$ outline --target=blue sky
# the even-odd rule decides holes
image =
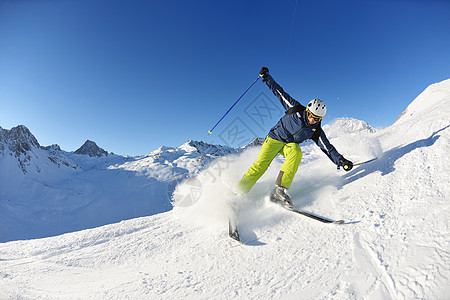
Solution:
[[[0,4],[0,126],[7,129],[22,124],[29,128],[42,145],[59,144],[63,150],[74,151],[87,139],[93,140],[107,151],[127,155],[144,155],[163,145],[178,146],[190,139],[236,146],[255,136],[264,136],[283,112],[261,80],[248,92],[210,136],[207,132],[257,77],[261,66],[267,66],[274,77],[288,93],[303,104],[314,98],[322,98],[329,108],[324,122],[330,122],[339,117],[352,117],[363,120],[378,128],[391,125],[411,101],[430,84],[450,78],[450,2],[434,0],[393,0],[361,1],[354,0],[294,1],[233,1],[38,0],[2,0]]]

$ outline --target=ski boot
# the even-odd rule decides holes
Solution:
[[[270,201],[277,203],[288,209],[292,209],[293,205],[289,195],[287,193],[287,188],[280,186],[277,185],[271,193],[270,197]]]

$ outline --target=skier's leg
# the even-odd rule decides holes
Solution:
[[[257,181],[264,173],[277,154],[281,151],[286,143],[267,137],[264,143],[261,148],[259,155],[257,159],[242,178],[239,184],[239,188],[242,192],[246,193],[250,191],[250,190]]]
[[[284,187],[288,189],[292,182],[297,171],[302,158],[302,152],[299,145],[295,143],[287,143],[280,152],[286,159],[282,166],[280,172],[276,181],[276,185]]]

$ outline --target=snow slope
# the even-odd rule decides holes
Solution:
[[[346,219],[346,224],[338,226],[324,224],[283,210],[268,203],[265,198],[283,161],[278,157],[245,199],[233,196],[233,187],[258,154],[258,149],[248,149],[243,152],[216,159],[195,178],[178,185],[174,194],[175,209],[168,212],[58,236],[28,241],[14,241],[0,244],[0,298],[45,299],[111,298],[156,299],[447,299],[450,293],[449,166],[448,148],[450,136],[450,79],[429,87],[415,99],[395,124],[377,132],[363,131],[347,133],[336,129],[331,141],[342,154],[356,162],[379,156],[378,160],[358,167],[347,173],[338,171],[316,146],[309,144],[302,145],[304,157],[290,192],[296,207],[335,219]],[[247,245],[238,245],[227,237],[227,202],[234,202],[241,210],[239,217],[242,238]],[[126,168],[135,168],[131,162]]]

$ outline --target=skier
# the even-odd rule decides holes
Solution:
[[[256,182],[265,172],[270,164],[279,152],[286,158],[282,166],[275,183],[275,187],[271,193],[270,200],[291,209],[293,205],[287,192],[297,171],[302,157],[302,153],[299,144],[308,139],[312,139],[320,148],[338,167],[343,167],[345,171],[350,171],[353,167],[353,163],[342,156],[329,141],[321,128],[321,121],[325,115],[326,109],[324,102],[319,99],[314,99],[309,102],[306,107],[302,105],[282,89],[271,76],[267,67],[263,67],[260,72],[260,76],[273,93],[279,100],[286,110],[286,113],[275,126],[271,128],[265,141],[263,144],[257,159],[244,175],[239,183],[239,190],[247,194]]]

